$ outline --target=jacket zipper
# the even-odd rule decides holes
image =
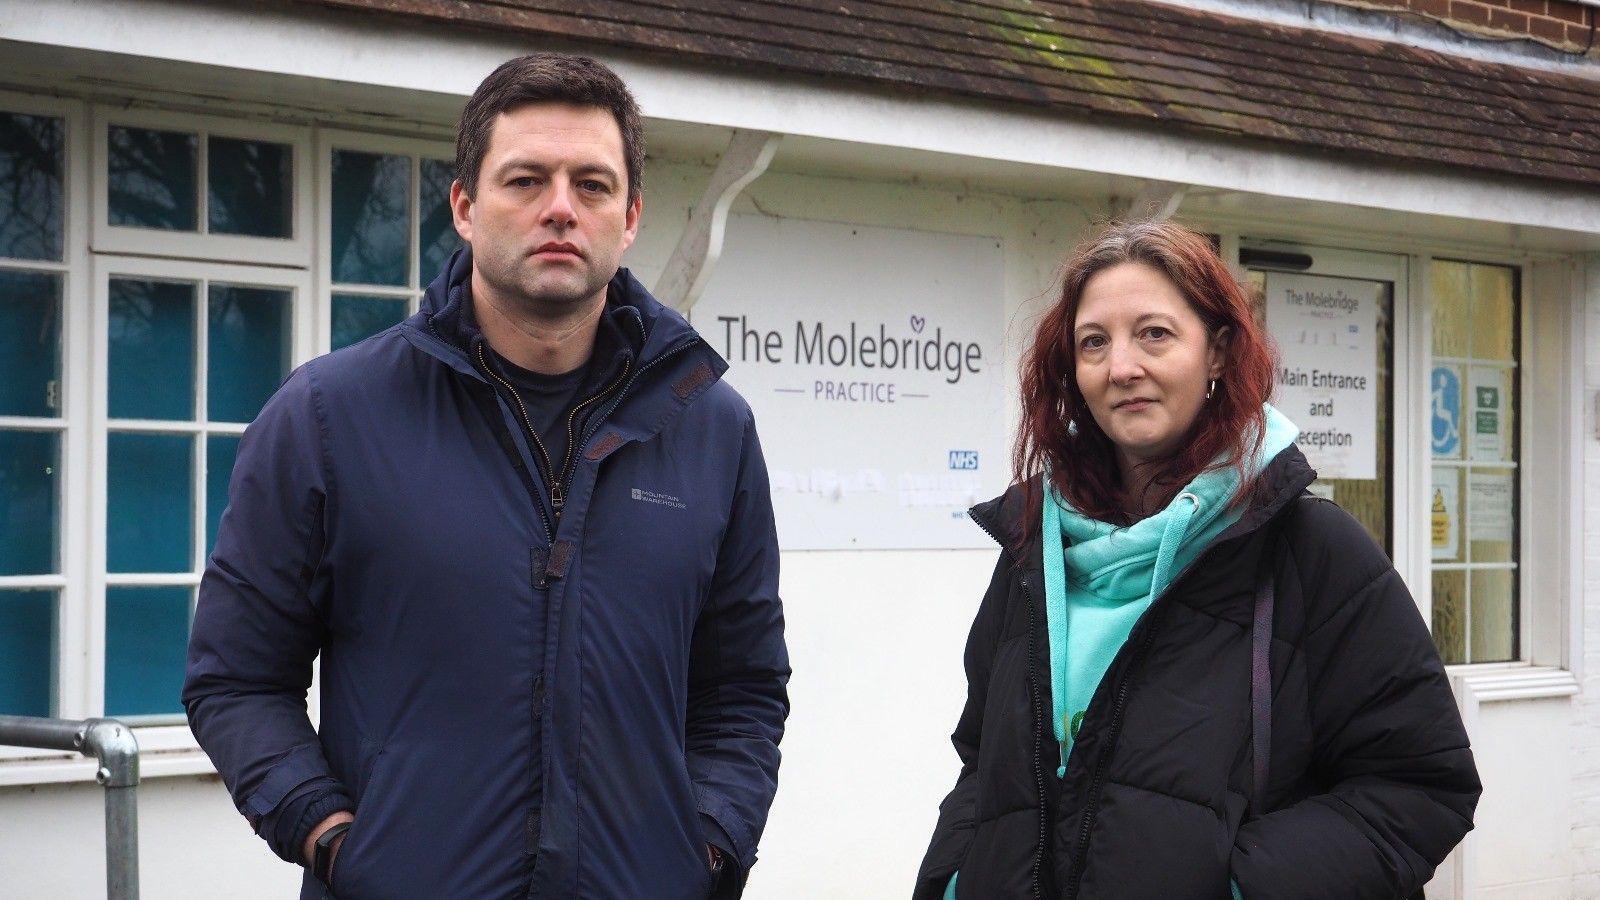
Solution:
[[[1171,581],[1165,590],[1152,602],[1145,628],[1119,684],[1105,744],[1097,761],[1082,815],[1080,829],[1069,872],[1066,897],[1077,898],[1086,865],[1087,844],[1097,814],[1106,768],[1120,732],[1133,677],[1153,639],[1163,611],[1159,605],[1182,581],[1208,553],[1203,553]]]
[[[478,366],[484,374],[504,386],[514,400],[526,433],[538,450],[545,463],[546,472],[553,472],[549,454],[533,428],[523,401],[509,382],[491,369],[485,360],[482,341],[476,346]],[[540,503],[535,503],[549,543],[554,544],[554,530]],[[552,504],[559,516],[559,509],[554,500],[555,491],[552,491]]]
[[[611,404],[605,408],[585,430],[582,437],[575,445],[585,444],[608,418],[627,396],[628,392],[641,375],[663,362],[704,342],[698,338],[694,338],[668,350],[634,371],[614,398]]]
[[[1046,799],[1041,752],[1044,719],[1038,681],[1034,669],[1034,659],[1037,653],[1036,638],[1036,621],[1031,592],[1026,575],[1019,577],[1028,616],[1028,648],[1030,700],[1034,726],[1033,753],[1033,770],[1038,800],[1038,841],[1033,858],[1031,876],[1032,893],[1036,900],[1042,896],[1040,873],[1047,836],[1046,813]],[[984,521],[968,515],[980,528],[1001,546],[1004,553],[1005,544]]]
[[[619,386],[627,376],[631,368],[632,358],[625,358],[622,373],[607,387],[574,407],[569,413],[567,423],[567,434],[568,442],[565,453],[561,472],[552,491],[552,503],[557,523],[562,514],[566,488],[576,461],[576,445],[575,424],[578,413],[590,404],[596,402],[609,394]]]
[[[605,397],[623,381],[631,367],[631,360],[625,360],[623,371],[608,387],[575,406],[568,414],[567,423],[568,444],[561,469],[556,470],[546,448],[531,424],[531,420],[520,396],[509,382],[488,366],[481,342],[477,348],[478,363],[484,373],[506,388],[514,400],[522,423],[529,438],[537,448],[545,464],[545,469],[550,477],[550,497],[555,523],[559,524],[564,505],[566,484],[575,461],[574,431],[577,414],[587,406]],[[552,527],[546,522],[546,531],[553,541]]]

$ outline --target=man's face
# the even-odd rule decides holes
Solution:
[[[541,102],[501,114],[492,127],[488,147],[480,169],[475,198],[468,198],[458,182],[452,188],[453,221],[460,236],[472,246],[476,274],[501,300],[516,303],[537,314],[560,315],[600,296],[619,267],[621,257],[636,236],[641,200],[629,202],[625,161],[620,130],[610,111],[600,108]]]

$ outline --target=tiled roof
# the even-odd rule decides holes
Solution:
[[[701,63],[788,72],[1056,110],[1065,116],[1100,117],[1285,144],[1322,151],[1600,186],[1600,81],[1469,59],[1404,45],[1284,26],[1140,0],[706,0],[688,6],[668,0],[306,0],[315,3],[650,51]]]

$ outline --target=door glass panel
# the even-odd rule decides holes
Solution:
[[[196,287],[193,283],[115,278],[109,282],[109,413],[112,418],[175,420],[191,420],[194,413]]]
[[[209,232],[275,238],[292,237],[292,147],[286,144],[218,137],[208,137],[208,224]]]
[[[179,714],[184,711],[180,699],[185,667],[190,620],[190,589],[185,586],[106,588],[105,685],[105,704],[107,716]]]
[[[55,273],[0,271],[0,373],[0,415],[54,418],[62,415],[61,391],[61,276]]]
[[[241,438],[229,435],[211,435],[207,437],[206,454],[206,514],[207,524],[206,547],[208,555],[214,548],[219,525],[229,499],[228,491],[232,472]]]
[[[1474,569],[1470,571],[1470,618],[1471,628],[1470,659],[1474,662],[1502,662],[1514,659],[1515,645],[1513,628],[1516,618],[1512,605],[1515,594],[1515,569]]]
[[[332,298],[332,334],[331,349],[335,350],[353,344],[404,320],[408,310],[408,300],[387,297],[344,294],[335,294]]]
[[[58,548],[60,477],[60,433],[52,431],[0,430],[0,576],[53,574],[59,571]]]
[[[209,315],[207,393],[208,416],[211,421],[249,423],[286,378],[290,357],[291,294],[285,289],[233,286],[210,284],[208,291]]]
[[[424,158],[419,161],[420,182],[419,189],[419,279],[425,287],[437,276],[452,253],[463,244],[454,228],[449,200],[451,185],[454,179],[453,162]]]
[[[112,433],[108,435],[107,507],[107,560],[109,572],[184,572],[192,570],[193,502],[193,438],[184,434]]]
[[[1433,325],[1433,368],[1429,374],[1433,493],[1431,509],[1433,540],[1435,638],[1446,664],[1516,660],[1519,651],[1518,574],[1519,505],[1518,416],[1519,374],[1517,268],[1446,260],[1432,260],[1430,281]],[[1462,623],[1447,636],[1438,631],[1442,614]],[[1441,583],[1449,592],[1441,597]]]
[[[409,157],[337,150],[332,153],[332,235],[331,250],[332,280],[343,283],[405,286],[408,282],[410,163]]]
[[[119,126],[112,125],[108,132],[108,218],[111,225],[194,232],[198,227],[198,139],[196,134]]]
[[[1437,648],[1443,660],[1448,662],[1465,660],[1466,655],[1467,606],[1466,599],[1466,571],[1458,570],[1435,570],[1432,575],[1432,633]]]
[[[1264,319],[1281,356],[1272,403],[1302,430],[1298,443],[1320,476],[1310,490],[1334,501],[1358,520],[1385,551],[1392,554],[1391,530],[1393,516],[1391,470],[1393,415],[1393,285],[1387,281],[1322,275],[1314,270],[1306,273],[1250,272],[1248,279],[1264,309]]]
[[[52,699],[56,669],[57,593],[49,590],[0,590],[0,715],[51,716],[53,709]]]
[[[64,129],[63,121],[57,118],[0,112],[0,257],[60,261],[62,257]]]

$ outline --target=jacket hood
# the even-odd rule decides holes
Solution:
[[[627,268],[620,268],[608,284],[606,306],[607,327],[614,327],[642,366],[688,342],[701,340],[699,334],[679,313],[656,300]],[[463,247],[455,252],[426,291],[419,305],[419,312],[407,322],[413,332],[431,335],[466,355],[481,334],[473,318],[470,306],[471,247]],[[721,357],[705,345],[716,375],[720,376],[728,367]]]
[[[1216,543],[1253,531],[1277,515],[1316,479],[1316,473],[1297,446],[1292,443],[1271,458],[1261,470],[1256,488],[1248,506],[1236,521],[1214,539]],[[1027,484],[1015,483],[999,496],[968,509],[970,517],[1001,544],[1003,548],[1024,563],[1031,559],[1037,569],[1042,547],[1041,530],[1037,527],[1027,529],[1029,491],[1037,498],[1042,490],[1042,479],[1035,475]]]

